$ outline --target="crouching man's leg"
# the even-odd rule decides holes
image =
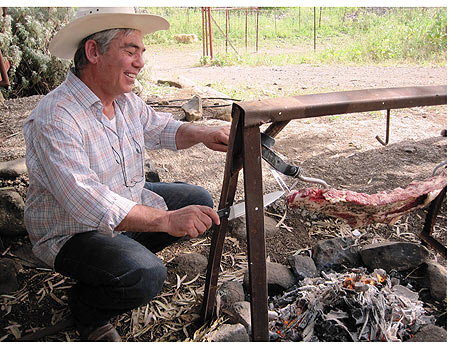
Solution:
[[[121,234],[113,238],[94,231],[75,235],[67,242],[58,254],[55,263],[55,269],[62,274],[73,278],[78,281],[72,288],[69,295],[69,305],[82,339],[86,341],[120,341],[120,337],[115,329],[108,321],[115,316],[147,303],[161,291],[166,275],[166,268],[158,257],[136,241]]]

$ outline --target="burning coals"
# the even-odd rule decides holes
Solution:
[[[434,324],[434,317],[426,314],[423,304],[418,298],[418,294],[399,284],[399,279],[390,277],[384,270],[378,269],[368,275],[366,269],[352,269],[349,273],[322,273],[322,277],[314,278],[306,278],[298,283],[294,289],[277,296],[269,299],[269,329],[271,341],[303,341],[308,342],[323,341],[407,341],[423,324]]]

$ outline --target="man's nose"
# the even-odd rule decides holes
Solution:
[[[143,57],[143,55],[138,55],[136,59],[135,59],[133,63],[134,63],[134,65],[140,69],[144,67],[145,63]]]

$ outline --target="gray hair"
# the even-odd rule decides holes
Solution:
[[[99,32],[92,34],[85,38],[81,41],[76,52],[74,56],[74,66],[73,71],[76,76],[80,78],[80,74],[83,69],[89,62],[86,56],[85,49],[85,45],[88,40],[93,40],[97,43],[99,50],[100,54],[104,54],[108,50],[109,46],[114,39],[121,33],[122,33],[126,36],[136,30],[134,29],[129,29],[117,28],[115,29],[110,29]]]

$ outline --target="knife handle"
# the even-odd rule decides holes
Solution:
[[[228,218],[230,213],[230,208],[228,207],[221,209],[217,211],[217,212],[219,216],[219,218],[226,217]]]

